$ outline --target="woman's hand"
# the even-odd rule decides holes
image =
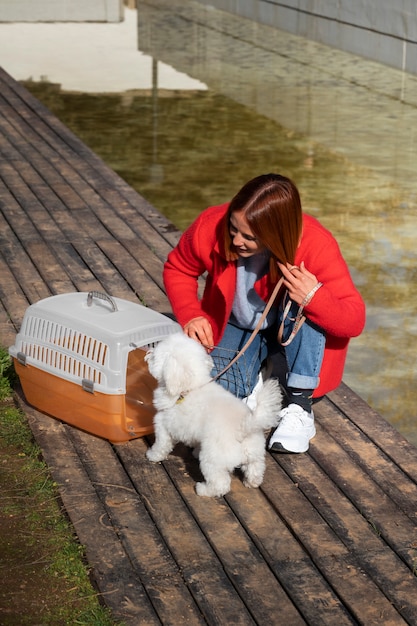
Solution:
[[[186,335],[202,344],[205,348],[212,349],[214,346],[214,340],[212,328],[210,323],[205,317],[201,316],[191,320],[184,326],[183,330]]]
[[[288,292],[290,298],[300,306],[305,298],[318,283],[316,276],[308,271],[305,267],[304,262],[301,262],[300,266],[294,266],[289,264],[285,265],[279,262],[278,263],[279,269],[280,269],[284,278],[284,284]]]

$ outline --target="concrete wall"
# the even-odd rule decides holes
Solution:
[[[198,0],[201,4],[209,5],[289,32],[351,53],[356,54],[417,75],[417,0]]]
[[[0,0],[0,22],[83,22],[87,21],[98,22],[120,22],[123,18],[123,4],[122,0]]]

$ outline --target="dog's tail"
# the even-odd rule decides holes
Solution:
[[[256,408],[252,411],[252,415],[249,415],[247,419],[247,431],[250,432],[261,428],[265,430],[277,426],[279,419],[279,413],[282,407],[282,394],[278,380],[270,378],[266,381],[258,392],[256,398]]]

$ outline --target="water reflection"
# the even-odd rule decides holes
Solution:
[[[207,205],[227,200],[247,179],[267,171],[277,171],[291,177],[300,188],[304,209],[319,218],[337,237],[357,283],[367,302],[368,318],[365,333],[351,344],[344,380],[416,444],[415,406],[417,402],[415,352],[413,340],[417,336],[415,262],[417,184],[415,180],[417,112],[417,78],[223,13],[191,1],[155,0],[138,3],[140,53],[153,60],[128,90],[121,93],[72,93],[61,87],[59,77],[25,84],[127,181],[182,229]],[[194,79],[187,89],[165,84],[160,69],[172,66],[179,76]]]

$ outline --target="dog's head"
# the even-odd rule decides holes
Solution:
[[[168,394],[172,397],[178,397],[204,384],[210,380],[213,363],[212,359],[203,346],[180,331],[169,336],[147,352],[145,358],[150,373],[157,381],[160,386],[164,386]]]

